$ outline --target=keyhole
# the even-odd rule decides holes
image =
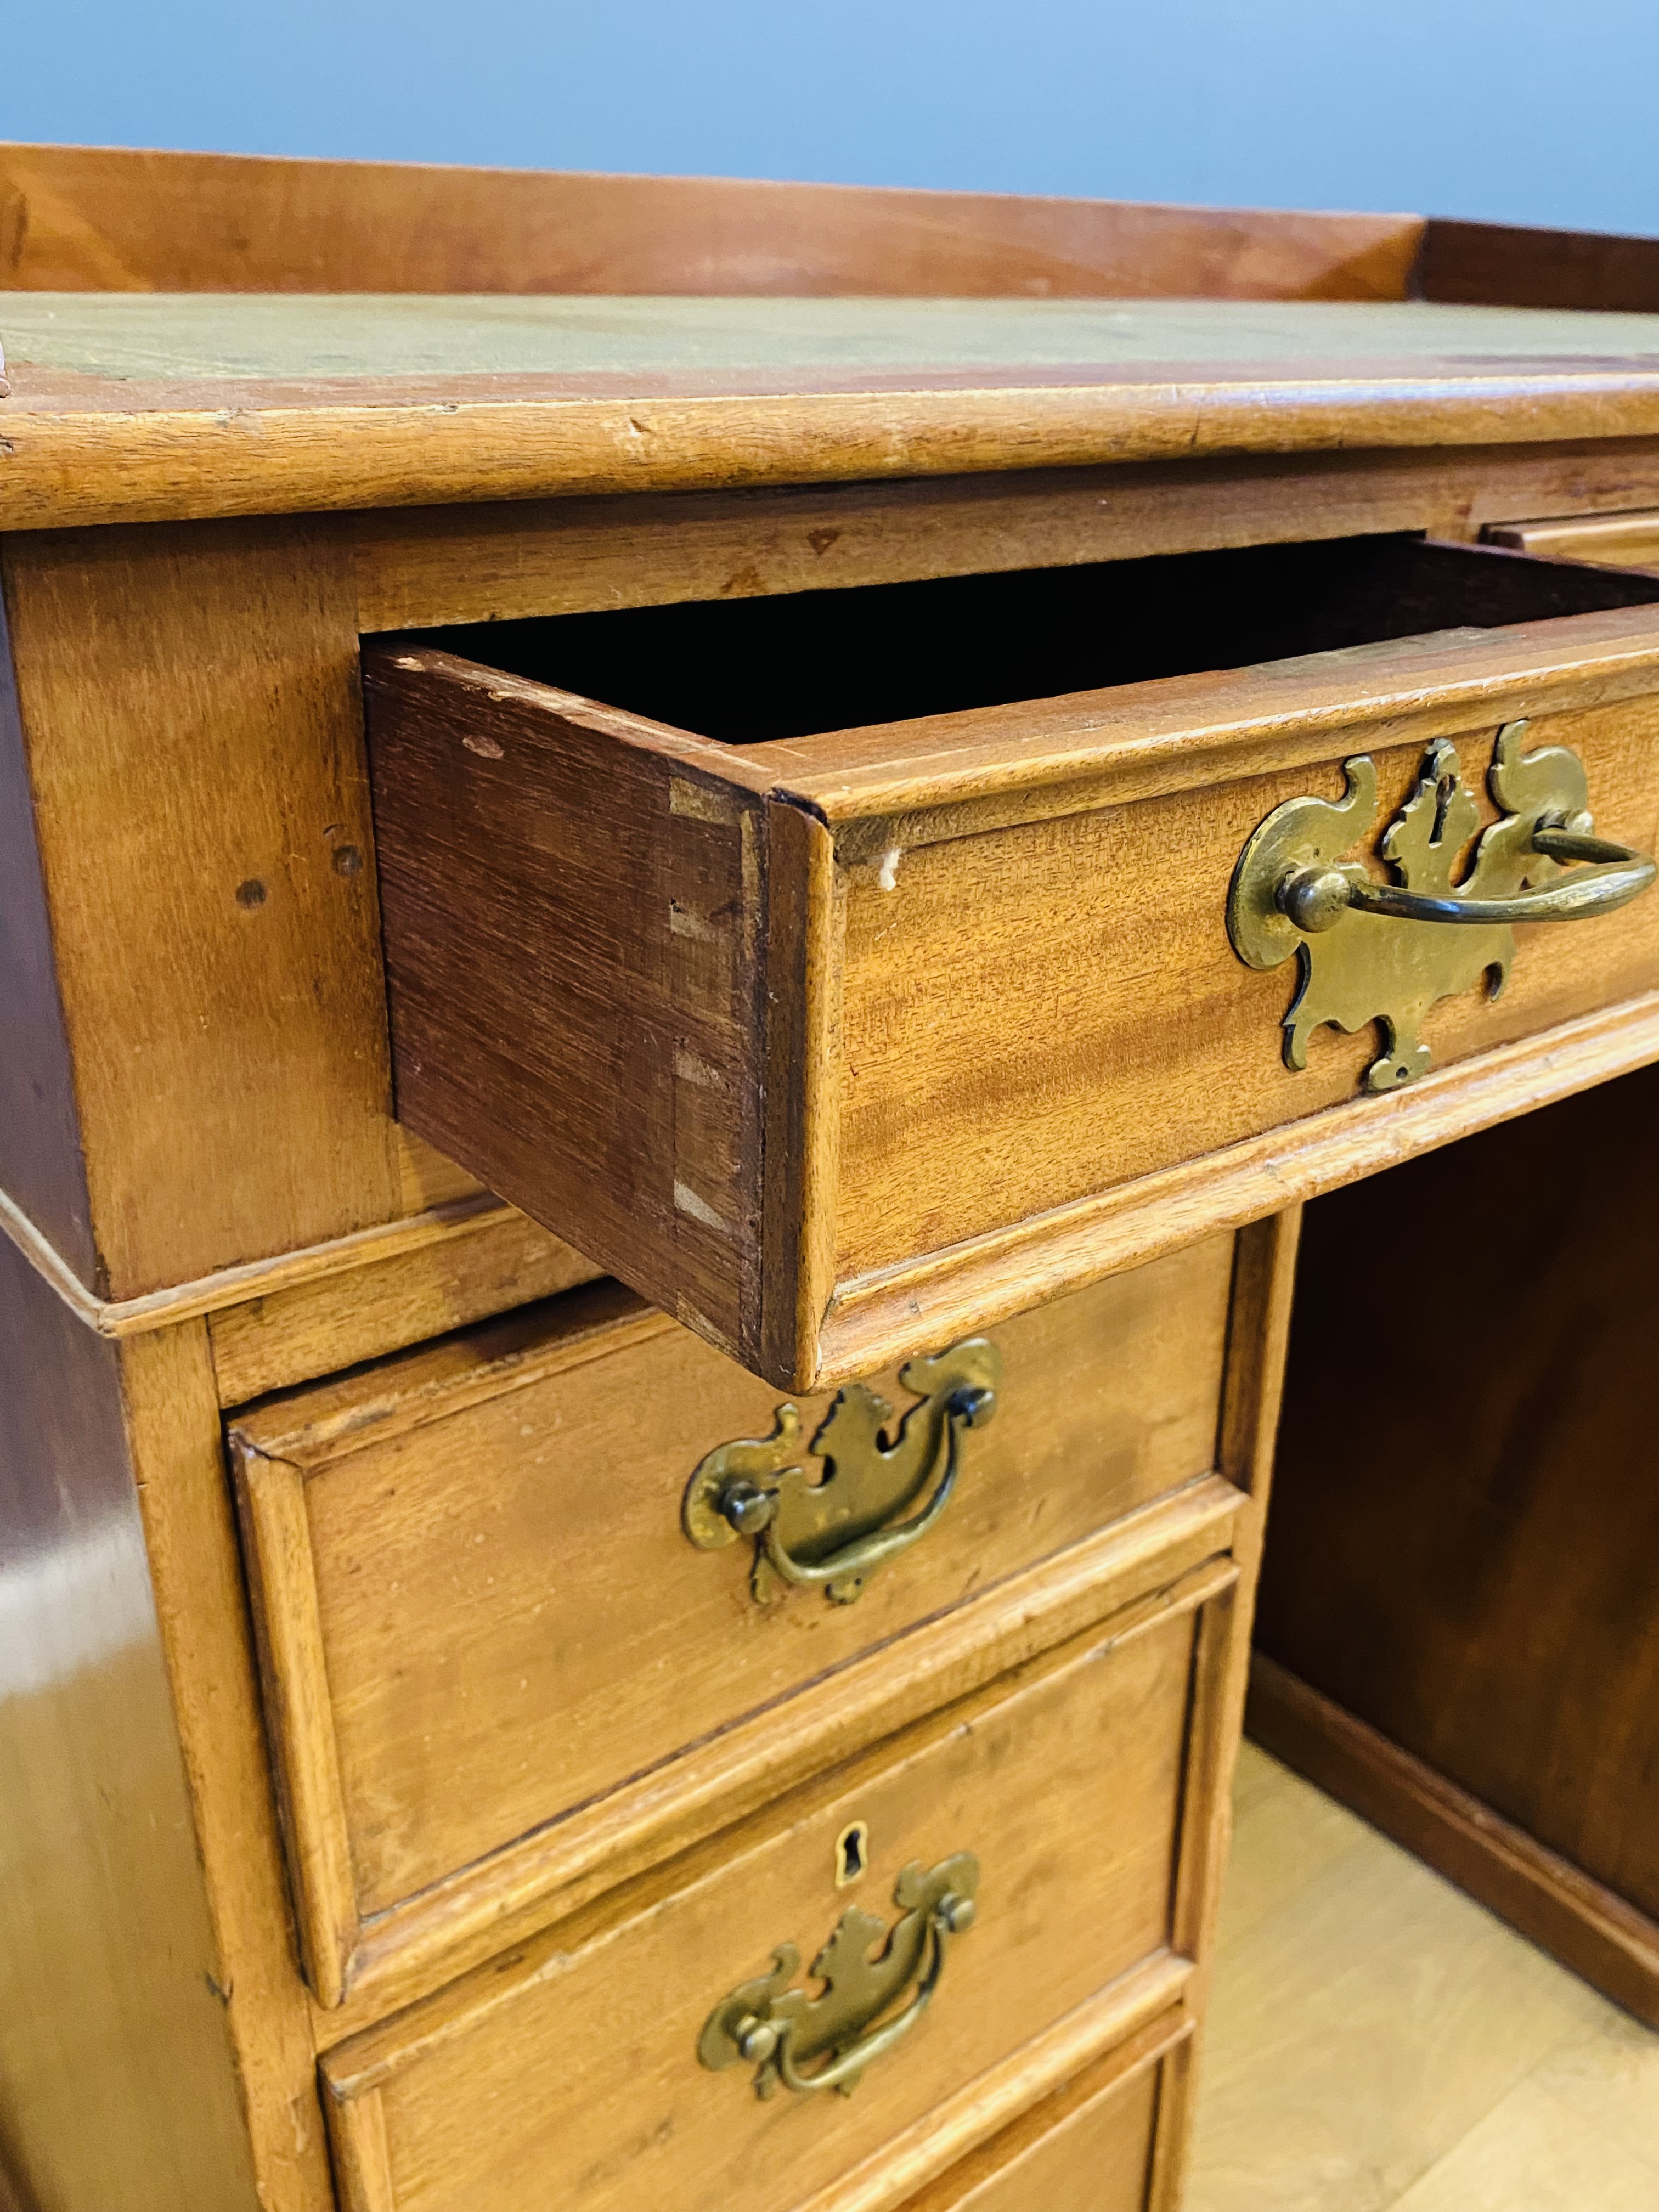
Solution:
[[[855,1820],[837,1838],[835,1848],[835,1885],[839,1887],[849,1886],[861,1877],[867,1869],[869,1838],[867,1824]]]

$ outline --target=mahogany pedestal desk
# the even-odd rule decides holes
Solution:
[[[1659,247],[1397,218],[1259,215],[757,185],[507,174],[13,148],[1,155],[0,1203],[0,2170],[21,2212],[1171,2212],[1179,2203],[1303,1203],[1312,1200],[1255,1706],[1264,1735],[1650,2019],[1659,2011],[1650,1375],[1651,1079],[1659,1038]]]

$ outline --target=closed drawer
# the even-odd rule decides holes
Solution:
[[[1535,822],[1586,799],[1602,837],[1651,847],[1659,781],[1659,580],[1488,549],[1382,538],[499,625],[375,647],[365,664],[399,1115],[503,1194],[759,1373],[802,1389],[861,1372],[1125,1264],[1206,1224],[1232,1224],[1646,1056],[1659,1042],[1659,895],[1601,919],[1491,930],[1347,912],[1327,936],[1274,915],[1267,945],[1230,933],[1230,885],[1252,835],[1289,801],[1322,800],[1323,864],[1424,895],[1460,882],[1473,823],[1496,823],[1500,730],[1516,841],[1479,879],[1540,889],[1560,865],[1530,847]],[[1282,1026],[1309,961],[1324,1023],[1287,1066]],[[1378,846],[1415,793],[1393,868]],[[1338,944],[1358,970],[1327,977]]]
[[[402,1986],[462,1942],[500,1942],[501,1920],[569,1905],[1116,1603],[1175,1518],[1190,1552],[1223,1542],[1236,1495],[1212,1468],[1228,1334],[1233,1239],[1214,1238],[1002,1325],[994,1416],[957,1433],[953,1494],[929,1526],[870,1573],[852,1601],[834,1602],[822,1587],[784,1588],[751,1538],[702,1550],[685,1534],[685,1498],[699,1464],[719,1447],[773,1431],[779,1396],[699,1340],[611,1282],[576,1291],[375,1368],[267,1401],[231,1429],[273,1732],[313,1987],[331,2003],[353,1986]],[[924,1427],[939,1398],[921,1404],[914,1498],[878,1496],[885,1527],[916,1518],[936,1497],[953,1448]],[[837,1430],[821,1440],[830,1401],[805,1401],[793,1452],[812,1476],[839,1432],[846,1447],[823,1498],[864,1479],[859,1437]],[[877,1380],[890,1407],[918,1404],[893,1375]],[[786,1558],[816,1549],[781,1517]],[[854,1389],[837,1422],[874,1413]]]
[[[906,2199],[901,2212],[1149,2212],[1172,2201],[1153,2187],[1176,2162],[1190,2051],[1191,2015],[1180,2007],[1115,2050],[916,2196]]]
[[[905,2212],[1145,2212],[1157,2100],[1158,2076],[1150,2071],[1124,2087],[1104,2092],[1073,2121],[1036,2141],[1013,2160],[951,2179],[947,2186],[905,2209]]]
[[[1231,1570],[1218,1561],[775,1808],[763,1822],[723,1837],[323,2058],[332,2124],[350,2212],[615,2212],[659,2204],[683,2212],[883,2212],[904,2202],[1109,2051],[1180,2005],[1192,1972],[1188,1947],[1212,1841]],[[931,2003],[858,2075],[854,2096],[796,2088],[868,2029],[900,2018],[931,1965],[939,1969]],[[928,1943],[902,1915],[942,1887],[974,1901],[973,1924]],[[738,2054],[733,2037],[765,2024],[787,2028],[789,2063]],[[860,1882],[838,1888],[842,1839],[856,1824],[867,1840]],[[836,2037],[789,1993],[823,1988],[842,2010]]]

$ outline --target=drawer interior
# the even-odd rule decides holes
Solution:
[[[1446,629],[1492,628],[1659,600],[1659,578],[1498,550],[1393,534],[1183,554],[1066,567],[453,627],[423,636],[428,645],[733,745],[754,744],[1345,649]]]

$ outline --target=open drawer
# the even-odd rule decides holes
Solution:
[[[368,641],[364,663],[398,1115],[422,1136],[750,1367],[786,1388],[821,1387],[938,1344],[1214,1226],[1237,1223],[1659,1053],[1659,896],[1634,897],[1652,871],[1609,848],[1651,849],[1659,803],[1659,577],[1392,537],[554,618]]]

